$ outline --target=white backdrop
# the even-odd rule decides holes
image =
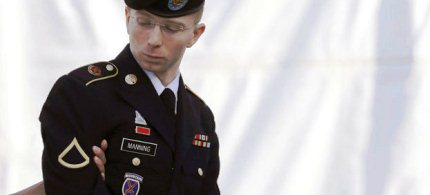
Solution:
[[[215,113],[221,146],[220,151],[222,167],[219,182],[223,194],[290,195],[430,195],[430,56],[430,1],[422,0],[207,0],[204,21],[207,25],[207,31],[197,45],[189,50],[185,57],[181,69],[187,83],[206,100]],[[0,194],[15,192],[42,179],[40,162],[42,147],[38,117],[42,105],[56,78],[75,68],[96,61],[113,59],[127,43],[122,0],[66,0],[56,1],[0,0]]]

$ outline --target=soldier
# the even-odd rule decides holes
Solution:
[[[203,10],[204,0],[125,0],[126,6],[125,10],[127,31],[129,35],[129,43],[117,57],[111,61],[94,63],[77,69],[59,78],[53,87],[42,109],[40,117],[44,147],[42,159],[43,177],[46,194],[137,194],[164,195],[220,194],[217,183],[219,171],[218,139],[216,134],[213,114],[207,105],[184,84],[179,68],[185,50],[193,46],[205,30],[205,25],[200,22]],[[99,144],[103,139],[107,140],[109,146],[105,153],[107,161],[104,167],[105,182],[100,174],[96,164],[90,160],[93,146]]]

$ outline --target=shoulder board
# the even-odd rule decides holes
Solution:
[[[115,77],[117,76],[119,71],[115,64],[105,61],[107,62],[99,62],[87,65],[80,68],[72,72],[69,74],[78,78],[84,82],[86,86],[88,86],[93,83],[99,81],[104,80]]]
[[[205,104],[206,104],[201,97],[200,97],[193,91],[185,84],[185,89],[189,92],[196,97]]]

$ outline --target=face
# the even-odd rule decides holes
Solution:
[[[165,18],[157,16],[143,10],[138,11],[127,7],[126,12],[127,32],[128,30],[131,52],[136,60],[142,68],[153,72],[158,76],[171,75],[175,75],[178,69],[186,48],[192,47],[196,42],[205,29],[204,24],[195,24],[196,19],[196,15],[190,15],[173,18]]]

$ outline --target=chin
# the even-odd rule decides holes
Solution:
[[[162,69],[162,65],[154,63],[150,63],[144,62],[146,63],[143,63],[140,65],[141,67],[142,68],[149,71],[154,72],[160,72],[164,71]]]

